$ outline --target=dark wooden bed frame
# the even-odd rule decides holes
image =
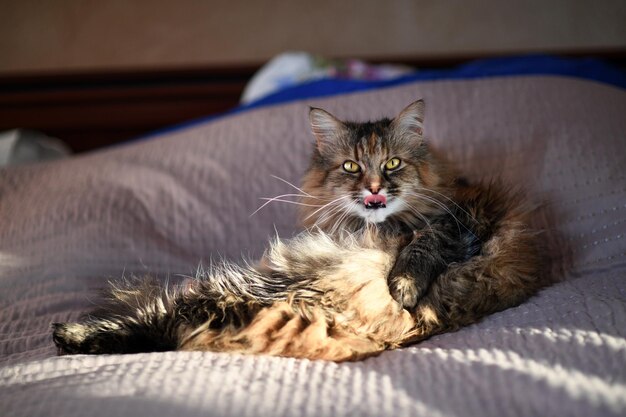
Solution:
[[[261,63],[201,68],[145,69],[117,71],[90,71],[66,73],[40,73],[0,74],[0,130],[15,128],[36,129],[66,142],[74,152],[83,152],[122,142],[164,127],[209,115],[220,113],[235,107],[247,82],[260,67]],[[367,59],[371,62],[395,62],[422,68],[442,68],[454,66],[473,59],[507,54],[488,55],[472,54],[466,56],[440,57]],[[557,52],[558,55],[575,57],[588,56],[605,58],[626,69],[626,50]]]

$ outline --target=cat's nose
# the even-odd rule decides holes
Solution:
[[[380,185],[380,183],[371,183],[370,187],[368,187],[369,191],[373,194],[378,194],[381,188]]]

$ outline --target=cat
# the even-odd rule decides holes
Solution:
[[[127,353],[174,350],[203,350],[263,354],[338,361],[362,359],[474,323],[489,314],[518,305],[547,284],[538,232],[529,227],[532,209],[522,194],[513,192],[495,182],[471,184],[461,178],[446,160],[429,147],[423,133],[425,103],[421,99],[409,105],[396,118],[360,123],[342,121],[322,109],[310,108],[309,116],[316,146],[300,189],[303,231],[290,240],[274,239],[259,262],[253,265],[225,262],[199,274],[196,280],[175,288],[167,288],[153,278],[135,279],[112,284],[100,306],[78,323],[53,323],[53,340],[61,354]]]

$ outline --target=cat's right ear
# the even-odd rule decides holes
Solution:
[[[335,147],[338,140],[345,133],[346,129],[344,123],[326,111],[322,109],[311,107],[309,111],[309,118],[312,131],[316,139],[318,150],[323,153]]]

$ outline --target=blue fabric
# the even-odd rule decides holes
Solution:
[[[416,81],[426,81],[446,79],[471,79],[498,76],[529,75],[555,75],[577,77],[606,83],[626,89],[626,73],[618,68],[612,66],[601,60],[588,58],[582,59],[567,59],[548,56],[535,55],[515,58],[501,58],[476,60],[452,69],[419,70],[412,74],[397,79],[384,81],[366,81],[342,79],[323,79],[285,89],[243,107],[250,108],[287,102],[305,98],[321,97],[330,95],[388,87]]]
[[[517,57],[495,58],[477,60],[449,69],[418,70],[413,73],[393,80],[375,81],[369,81],[333,78],[314,81],[287,88],[246,105],[240,106],[228,112],[195,120],[163,129],[136,139],[146,139],[153,136],[171,132],[191,126],[210,121],[223,116],[242,112],[250,109],[279,104],[310,98],[324,97],[341,94],[389,87],[419,81],[462,79],[472,79],[490,77],[528,75],[553,75],[574,77],[606,83],[626,90],[626,75],[625,71],[602,60],[593,58],[563,58],[545,55],[530,55]]]

